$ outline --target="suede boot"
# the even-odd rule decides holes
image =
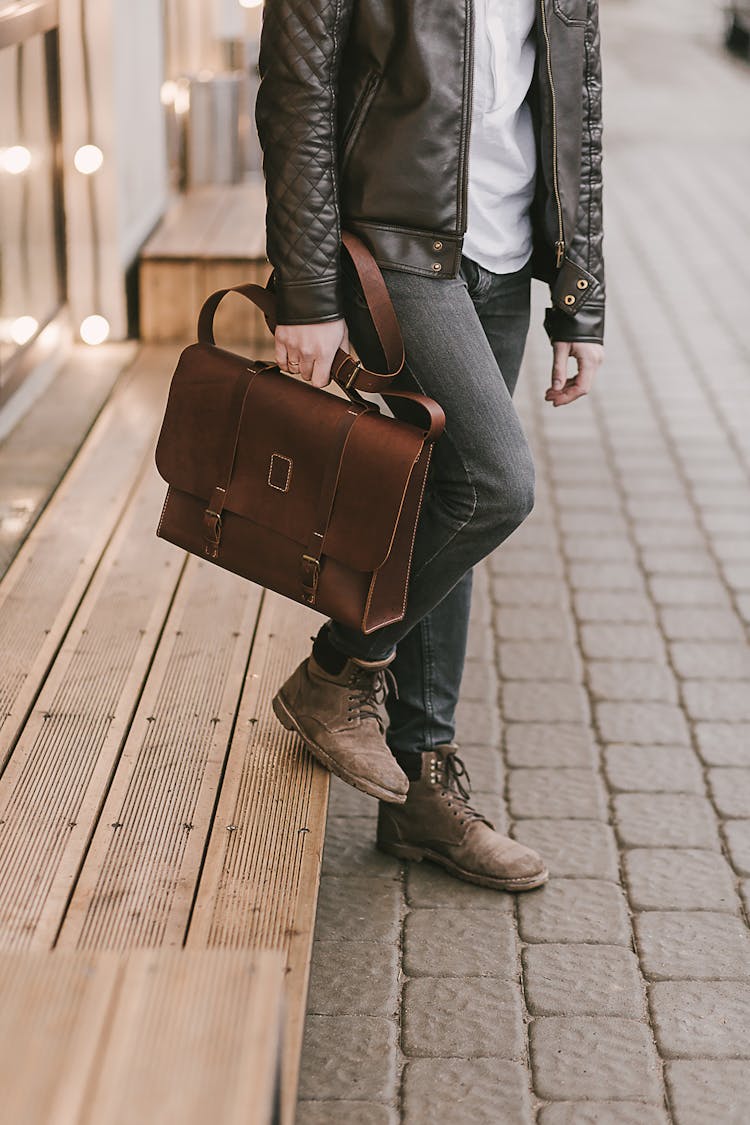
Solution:
[[[401,858],[419,861],[426,859],[440,865],[456,877],[483,886],[506,891],[520,891],[539,887],[548,880],[548,872],[542,859],[536,852],[497,832],[492,823],[469,805],[469,778],[454,745],[447,745],[423,754],[421,778],[410,782],[407,800],[401,808],[380,805],[377,832],[377,846],[383,851]]]
[[[325,671],[311,654],[295,671],[273,699],[273,709],[278,719],[287,729],[294,730],[300,735],[316,759],[332,772],[359,790],[387,802],[404,803],[410,783],[387,746],[384,735],[386,724],[385,700],[388,690],[388,661],[368,663],[354,659],[346,660],[341,671],[335,674]]]

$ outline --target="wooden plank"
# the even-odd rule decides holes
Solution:
[[[96,349],[81,345],[73,348],[71,358],[66,361],[40,396],[8,433],[0,445],[0,578],[4,572],[68,468],[109,395],[118,375],[134,360],[135,343],[108,343]],[[59,425],[64,415],[65,425]]]
[[[228,951],[134,950],[128,955],[118,1006],[109,1033],[106,1051],[87,1112],[82,1116],[81,1125],[141,1125],[145,1122],[178,1122],[182,1125],[205,1125],[209,1120],[234,1125],[269,1125],[272,1118],[280,1034],[284,966],[281,954]]]
[[[201,303],[201,278],[199,265],[194,260],[179,260],[171,261],[154,259],[140,262],[139,271],[140,291],[139,302],[141,339],[148,344],[195,340],[197,318]]]
[[[233,185],[213,185],[193,189],[181,196],[171,205],[159,226],[143,247],[140,256],[142,261],[177,259],[199,260],[226,259],[252,260],[265,258],[265,191],[262,177],[256,176],[242,183]]]
[[[215,337],[220,345],[232,344],[239,351],[253,358],[274,358],[274,341],[261,310],[245,299],[235,294],[229,294],[220,305],[215,318]],[[201,273],[201,300],[218,289],[250,282],[265,286],[270,272],[269,263],[225,261],[218,260],[203,265]]]
[[[146,348],[123,376],[58,490],[0,584],[0,767],[5,762],[130,494],[145,457],[150,456],[165,400],[172,354]]]
[[[165,487],[150,462],[85,596],[0,781],[0,866],[4,873],[0,888],[0,948],[52,947],[136,705],[184,563],[184,554],[154,535]]]
[[[178,945],[183,941],[245,672],[260,601],[259,588],[219,568],[191,557],[181,582],[81,872],[61,928],[58,943],[63,948],[128,948],[134,945]]]
[[[321,859],[324,841],[329,774],[315,763],[296,736],[285,730],[274,717],[270,701],[281,683],[309,650],[309,634],[317,629],[320,616],[274,595],[267,595],[261,615],[235,731],[186,944],[188,948],[218,947],[282,949],[287,955],[286,1019],[282,1075],[282,1116],[287,1123],[293,1120]]]
[[[86,1098],[87,1085],[97,1062],[101,1044],[117,998],[121,972],[120,958],[113,954],[66,954],[48,951],[43,953],[0,952],[0,993],[4,999],[0,1009],[0,1086],[3,1092],[3,1121],[28,1125],[80,1125],[80,1113]]]

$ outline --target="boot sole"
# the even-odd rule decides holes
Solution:
[[[279,691],[272,701],[272,708],[278,720],[285,728],[298,734],[314,757],[328,770],[359,791],[375,798],[389,803],[401,805],[405,803],[407,794],[395,792],[368,780],[352,774],[343,767],[307,734],[290,710]]]
[[[547,869],[534,876],[501,879],[477,874],[461,868],[445,857],[433,851],[408,845],[388,843],[377,841],[378,850],[398,858],[418,862],[426,860],[442,867],[459,879],[480,886],[503,891],[519,892],[534,889],[543,885],[548,881],[549,873]]]

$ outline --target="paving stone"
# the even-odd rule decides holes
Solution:
[[[557,769],[537,768],[533,769],[511,768],[508,778],[509,810],[513,818],[556,818],[596,820],[606,819],[607,813],[605,794],[599,777],[590,769]]]
[[[408,976],[461,977],[496,976],[510,981],[518,978],[515,927],[511,915],[477,908],[464,907],[460,909],[415,909],[407,915],[405,926],[404,957],[404,971]]]
[[[395,1098],[397,1075],[396,1057],[397,1025],[393,1021],[374,1017],[309,1015],[306,1020],[299,1092],[301,1100],[329,1100],[344,1099],[358,1101],[385,1102]]]
[[[691,550],[704,548],[704,539],[698,527],[687,523],[679,524],[656,522],[636,522],[633,528],[633,537],[641,548],[668,547],[672,549],[678,546]]]
[[[741,680],[750,676],[750,647],[740,644],[685,642],[675,642],[670,646],[673,664],[678,674],[685,678],[714,680],[719,679]]]
[[[674,551],[667,548],[651,547],[644,548],[641,554],[642,564],[647,573],[673,575],[683,574],[696,575],[708,575],[712,576],[716,574],[716,565],[711,556],[705,549]]]
[[[538,851],[544,858],[553,877],[569,877],[611,880],[615,882],[619,880],[618,855],[612,828],[605,824],[582,820],[542,820],[521,820],[514,826],[513,835],[520,842]]]
[[[693,750],[686,747],[652,746],[639,746],[616,744],[606,748],[604,754],[605,771],[609,785],[614,791],[633,792],[666,792],[704,794],[705,788],[701,764]]]
[[[298,1105],[294,1125],[396,1125],[398,1118],[395,1110],[391,1107],[365,1102],[343,1101],[300,1101]]]
[[[534,768],[581,767],[592,767],[598,758],[592,729],[582,724],[548,723],[507,723],[505,731],[506,757],[509,765]]]
[[[713,808],[706,797],[681,794],[638,794],[621,794],[615,797],[613,802],[618,835],[624,847],[672,847],[720,849],[720,842]]]
[[[357,790],[332,774],[330,780],[328,815],[332,817],[348,817],[367,818],[371,820],[377,820],[378,802],[368,795]]]
[[[728,585],[736,590],[746,591],[750,591],[750,565],[746,562],[727,562],[722,566],[723,575]]]
[[[505,779],[502,759],[499,749],[494,746],[477,746],[471,745],[461,749],[460,755],[470,776],[472,789],[476,791],[502,793],[505,785]]]
[[[375,821],[370,817],[347,817],[329,816],[327,823],[322,870],[324,874],[335,875],[392,875],[394,871],[393,859],[378,850],[375,845]]]
[[[669,1058],[750,1058],[750,984],[735,982],[685,982],[661,981],[650,987],[650,1000],[655,1037],[661,1054]]]
[[[750,766],[750,723],[706,723],[696,723],[695,730],[698,747],[702,757],[708,765],[719,766]]]
[[[619,625],[584,623],[581,627],[581,643],[585,656],[590,659],[608,659],[664,661],[667,656],[663,638],[658,628],[652,625],[624,624]]]
[[[585,1015],[618,1016],[637,1019],[644,1018],[645,996],[636,955],[630,950],[615,946],[576,944],[553,945],[528,946],[523,950],[524,984],[528,1009],[534,1015]]]
[[[438,1125],[441,1121],[454,1125],[499,1125],[498,1112],[502,1113],[502,1125],[532,1125],[534,1118],[531,1108],[526,1068],[521,1064],[495,1059],[447,1059],[413,1059],[406,1064],[403,1087],[403,1125]]]
[[[670,575],[650,578],[650,593],[654,600],[660,605],[719,606],[728,608],[729,602],[727,592],[718,578]]]
[[[572,626],[567,613],[556,607],[547,608],[527,607],[503,607],[497,609],[494,615],[494,621],[497,634],[501,639],[520,640],[535,640],[548,639],[554,641],[567,640],[571,635]]]
[[[498,657],[500,673],[504,680],[530,680],[536,682],[540,680],[555,680],[571,683],[581,682],[581,670],[580,659],[573,645],[559,642],[541,641],[501,641],[498,645]]]
[[[649,911],[637,915],[634,922],[639,953],[644,973],[655,980],[750,980],[750,933],[742,920],[730,914],[680,911],[670,912]]]
[[[463,701],[495,703],[497,699],[498,684],[496,671],[492,664],[488,662],[471,661],[466,663],[461,685],[461,696]]]
[[[517,572],[513,574],[505,574],[494,577],[492,584],[492,591],[495,601],[501,605],[522,606],[565,606],[567,596],[564,584],[555,580],[553,573],[542,577]]]
[[[397,878],[343,876],[324,876],[321,881],[317,913],[316,934],[329,940],[391,942],[397,942],[400,931],[401,886]]]
[[[737,872],[742,875],[750,875],[750,820],[733,820],[725,823],[724,832],[731,862]]]
[[[723,856],[711,852],[694,849],[635,849],[625,853],[624,863],[631,904],[635,910],[704,910],[736,912],[738,905],[732,872]]]
[[[700,720],[727,721],[732,722],[750,719],[750,688],[747,681],[697,680],[683,682],[683,698],[687,712],[693,719]]]
[[[307,1012],[322,1015],[346,1015],[393,1016],[398,1002],[398,963],[396,946],[371,942],[347,942],[322,940],[314,943]]]
[[[561,1102],[548,1104],[541,1109],[538,1119],[539,1125],[669,1125],[665,1111],[659,1107],[639,1102],[609,1101],[587,1101],[585,1102]]]
[[[621,888],[613,883],[588,879],[552,879],[546,886],[536,892],[520,896],[518,907],[521,939],[531,943],[549,942],[605,944],[630,946],[632,938],[625,899]]]
[[[750,1068],[744,1060],[691,1060],[668,1061],[665,1070],[666,1081],[675,1125],[705,1125],[710,1121],[717,1125],[745,1125],[748,1119],[748,1107],[750,1103]]]
[[[727,817],[745,818],[750,810],[750,768],[713,768],[708,771],[709,787],[720,815]]]
[[[613,535],[605,538],[598,538],[590,535],[578,534],[565,534],[562,540],[563,551],[568,558],[574,560],[583,560],[587,562],[594,560],[615,560],[620,561],[635,558],[635,553],[628,537],[624,534]]]
[[[576,615],[583,622],[652,623],[654,619],[654,609],[645,594],[626,591],[603,592],[599,591],[577,591],[574,597],[574,604]]]
[[[456,733],[459,744],[468,745],[492,746],[499,744],[500,732],[499,714],[496,703],[473,702],[461,700],[458,705],[456,711]]]
[[[492,629],[484,628],[470,628],[467,643],[466,659],[468,663],[475,661],[485,664],[492,664],[494,643]]]
[[[627,700],[677,702],[677,691],[673,672],[665,665],[657,662],[624,661],[597,661],[589,664],[588,670],[590,687],[594,696],[600,699],[623,701]]]
[[[624,534],[627,528],[623,517],[616,511],[599,511],[589,510],[583,511],[569,510],[560,512],[560,526],[564,535],[570,535],[579,532],[589,535],[595,533],[608,536],[620,536]]]
[[[467,907],[506,914],[513,914],[516,897],[512,894],[500,892],[465,882],[449,875],[437,865],[427,862],[408,864],[406,868],[407,876],[407,902],[411,907],[424,908],[443,907],[463,909]]]
[[[516,539],[507,542],[489,557],[489,569],[493,575],[523,575],[548,577],[562,572],[562,560],[558,552],[553,549],[539,549],[523,546],[516,546]]]
[[[652,743],[675,744],[689,744],[689,732],[685,718],[680,708],[674,704],[651,702],[644,703],[626,702],[602,702],[595,705],[596,718],[603,740],[609,742],[644,744]]]
[[[634,560],[629,563],[617,562],[578,562],[571,563],[569,570],[569,582],[574,589],[615,591],[619,590],[644,591],[644,582],[640,569]]]
[[[645,1023],[610,1017],[546,1017],[533,1020],[530,1026],[530,1038],[534,1089],[540,1097],[556,1101],[579,1099],[643,1100],[660,1103],[662,1099],[659,1062],[648,1027]]]
[[[525,1042],[520,988],[517,984],[493,978],[446,978],[424,977],[407,981],[404,989],[402,1045],[406,1056],[464,1058],[497,1057],[509,1059],[524,1059]]]
[[[581,686],[555,682],[544,682],[540,680],[534,682],[513,682],[502,684],[503,715],[507,721],[565,722],[584,723],[589,720],[589,710],[587,697]]]
[[[743,639],[742,624],[732,610],[715,607],[666,607],[661,610],[661,623],[667,637],[672,640],[739,641]]]

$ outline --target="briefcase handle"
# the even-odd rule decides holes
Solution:
[[[428,396],[405,391],[390,390],[390,385],[403,368],[405,359],[402,334],[386,285],[379,268],[368,248],[356,235],[346,231],[342,233],[342,241],[357,272],[388,370],[384,373],[369,370],[350,354],[339,348],[335,354],[331,371],[332,379],[343,388],[351,398],[356,399],[357,392],[374,393],[410,402],[415,406],[427,441],[435,441],[443,431],[445,420],[443,409]],[[273,291],[252,283],[217,290],[206,299],[200,311],[198,321],[198,338],[200,342],[215,345],[213,321],[218,305],[228,293],[235,292],[254,303],[264,314],[269,328],[273,331],[276,325],[276,301]]]

